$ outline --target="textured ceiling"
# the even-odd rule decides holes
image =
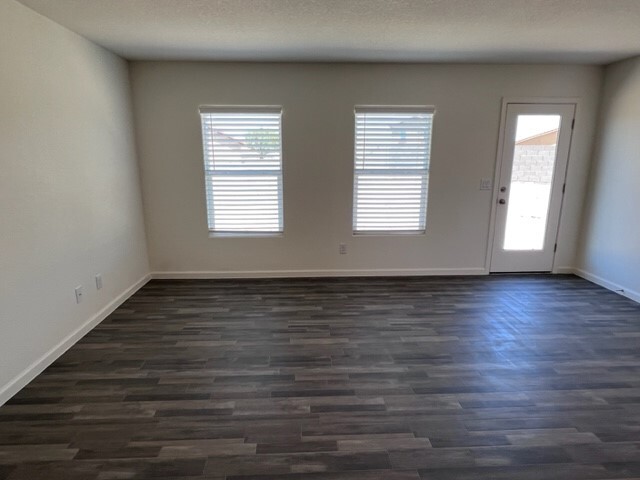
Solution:
[[[128,59],[302,61],[426,61],[430,62],[605,63],[640,54],[640,0],[19,0],[24,4],[59,23]]]

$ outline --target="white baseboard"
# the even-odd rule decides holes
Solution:
[[[476,268],[406,269],[371,269],[349,270],[277,270],[243,271],[176,271],[152,272],[152,278],[157,279],[209,279],[256,278],[279,278],[322,277],[357,277],[380,276],[438,276],[471,275],[484,275],[488,273],[483,267]]]
[[[0,406],[5,403],[43,371],[84,336],[149,281],[151,278],[151,274],[147,274],[127,289],[60,342],[19,374],[7,384],[0,388]]]
[[[605,279],[602,277],[578,268],[574,268],[573,273],[589,281],[605,288],[628,298],[636,302],[640,303],[640,293],[629,289],[625,287]]]
[[[179,271],[155,272],[145,275],[46,353],[7,384],[0,389],[0,407],[44,370],[143,286],[152,278],[159,279],[216,279],[249,278],[337,277],[398,276],[428,276],[483,275],[489,274],[485,268],[445,268],[441,269],[404,269],[316,270],[231,271]],[[640,303],[640,293],[633,291],[593,274],[580,269],[568,267],[558,267],[555,273],[573,273],[592,282]]]

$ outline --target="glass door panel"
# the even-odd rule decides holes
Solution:
[[[556,158],[558,134],[561,120],[560,115],[518,115],[512,162],[511,180],[508,189],[508,207],[503,249],[508,250],[542,250],[544,244]]]

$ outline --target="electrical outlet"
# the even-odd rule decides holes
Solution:
[[[102,275],[101,274],[97,274],[95,277],[96,289],[98,290],[102,289],[103,283]]]
[[[82,302],[83,296],[83,287],[80,285],[75,288],[75,291],[76,303],[79,304]]]
[[[489,178],[482,178],[480,184],[480,190],[492,190],[492,180]]]
[[[339,246],[339,254],[343,255],[347,254],[347,244],[344,243],[340,243]]]

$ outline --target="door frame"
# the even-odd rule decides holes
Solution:
[[[512,104],[571,104],[575,105],[574,119],[578,119],[578,114],[581,109],[580,97],[502,97],[496,160],[494,167],[493,186],[492,193],[490,218],[487,242],[487,248],[485,260],[485,272],[490,275],[495,234],[500,175],[505,156],[504,147],[504,139],[506,127],[507,105]],[[563,209],[566,192],[561,198],[559,210],[558,227],[555,240],[557,245],[558,237],[560,236],[563,216]],[[568,156],[566,168],[563,173],[564,177],[564,182],[565,186],[567,182],[567,175],[570,164],[574,137],[573,130],[571,136],[571,142],[569,146]],[[557,259],[557,251],[554,251],[551,273],[558,273],[556,261]]]

